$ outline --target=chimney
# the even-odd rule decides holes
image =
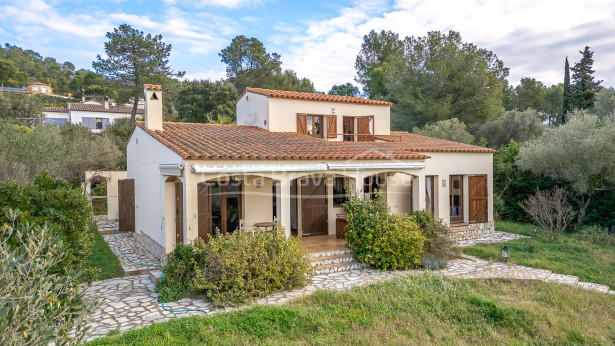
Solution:
[[[105,96],[104,101],[104,107],[107,111],[109,108],[109,100],[108,96]]]
[[[162,121],[162,89],[161,85],[144,84],[145,108],[145,125],[146,129],[153,130],[163,130]],[[138,99],[133,101],[138,103]]]

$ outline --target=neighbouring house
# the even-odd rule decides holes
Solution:
[[[45,83],[37,82],[31,82],[26,85],[27,92],[30,94],[40,94],[51,95],[53,94],[51,85]]]
[[[107,100],[102,104],[95,102],[73,103],[68,103],[66,108],[58,107],[43,107],[43,112],[45,115],[44,122],[58,125],[62,125],[68,122],[75,124],[80,124],[94,132],[99,133],[114,123],[116,119],[125,118],[130,118],[132,107],[110,105]],[[137,117],[144,114],[144,108],[137,108]]]
[[[274,222],[282,226],[288,236],[300,234],[311,237],[336,234],[336,221],[343,213],[346,186],[372,196],[376,190],[382,190],[392,211],[410,213],[425,209],[451,227],[470,227],[481,232],[491,232],[493,228],[492,160],[494,150],[486,148],[390,130],[390,102],[351,97],[249,88],[237,101],[237,125],[162,122],[162,88],[156,85],[145,85],[145,122],[139,122],[127,145],[127,176],[134,189],[135,235],[142,244],[161,258],[179,243],[187,243],[219,233],[225,234],[258,226],[266,228]]]

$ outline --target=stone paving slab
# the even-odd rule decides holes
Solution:
[[[458,247],[466,247],[475,245],[480,244],[484,244],[505,242],[518,239],[529,238],[529,237],[522,235],[511,233],[496,231],[492,232],[483,234],[475,238],[469,239],[461,239],[454,242],[454,245]]]
[[[139,265],[131,262],[123,255],[118,250],[118,245],[123,253],[130,258],[130,260],[140,263],[159,266],[160,265],[160,261],[137,242],[131,233],[120,233],[122,234],[108,235],[103,235],[103,237],[110,247],[112,251],[118,258],[127,276],[144,274],[152,270],[160,269],[157,267],[151,267]]]

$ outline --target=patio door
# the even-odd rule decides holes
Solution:
[[[303,236],[328,235],[328,211],[326,178],[305,178],[301,180],[301,207]]]
[[[232,233],[239,228],[240,219],[242,218],[242,181],[228,181],[222,182],[202,183],[198,185],[198,233],[199,237],[207,241],[209,235],[216,236],[218,231],[223,235]]]
[[[464,219],[463,202],[463,175],[450,175],[450,220],[451,224],[456,223],[463,223]]]

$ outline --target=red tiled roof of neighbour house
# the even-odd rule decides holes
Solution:
[[[132,107],[115,106],[109,105],[109,109],[105,109],[104,105],[94,104],[70,103],[70,110],[78,111],[95,112],[100,112],[121,113],[130,114],[132,111]],[[144,108],[137,108],[136,114],[144,114]]]
[[[368,160],[372,159],[377,160],[396,159],[419,160],[428,159],[429,156],[413,152],[394,143],[376,142],[342,142],[328,141],[306,135],[288,132],[272,132],[252,126],[163,122],[163,131],[149,130],[145,129],[144,122],[137,122],[137,125],[163,144],[177,153],[185,159],[252,160],[348,160],[353,159]]]
[[[162,91],[162,86],[160,85],[148,84],[144,84],[145,89],[149,90]]]
[[[353,103],[369,105],[391,106],[394,104],[392,103],[384,101],[367,99],[359,97],[332,95],[312,93],[290,91],[274,90],[248,87],[245,92],[251,92],[268,97],[277,98],[282,98],[313,101],[348,103]],[[240,101],[243,95],[237,100]]]
[[[494,153],[496,150],[488,148],[452,141],[425,136],[407,132],[395,131],[391,131],[391,135],[387,136],[378,135],[374,136],[375,139],[397,144],[416,152],[467,152]]]
[[[69,111],[69,109],[68,108],[60,107],[42,107],[42,110],[45,112],[49,112],[64,113],[68,113]]]

